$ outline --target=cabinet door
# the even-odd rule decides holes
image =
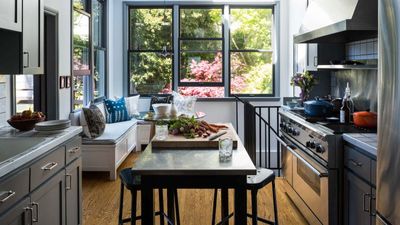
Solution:
[[[371,225],[376,225],[376,189],[374,188],[372,188],[371,207]]]
[[[0,28],[4,29],[9,30],[20,32],[22,31],[22,0],[1,0],[0,3]]]
[[[371,221],[370,216],[370,199],[371,187],[365,182],[357,177],[347,170],[345,170],[344,197],[344,219],[345,217],[344,225],[355,225],[360,224],[365,225],[369,225]]]
[[[30,207],[29,208],[30,200],[28,196],[15,206],[8,210],[4,215],[0,217],[0,224],[3,225],[32,225],[31,217],[32,215],[32,211]]]
[[[33,217],[36,225],[65,225],[65,172],[66,171],[62,170],[49,180],[40,186],[31,196],[31,202],[33,210]]]
[[[43,0],[31,0],[27,1],[24,1],[23,10],[23,74],[43,74],[44,72],[43,61],[44,45],[44,11]]]
[[[80,157],[72,162],[66,169],[66,225],[76,225],[81,224],[82,214],[82,208],[81,204],[82,194],[82,162]]]

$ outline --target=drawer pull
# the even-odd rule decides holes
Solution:
[[[362,167],[363,164],[352,159],[349,159],[349,162],[353,164],[353,165],[358,167]]]
[[[371,196],[370,194],[364,194],[363,197],[363,211],[366,212],[370,213],[371,199],[370,200]],[[366,205],[367,199],[366,201],[367,197],[369,199],[368,202],[369,202],[369,206],[367,207],[366,208],[367,203]]]
[[[42,170],[49,171],[53,169],[58,166],[58,163],[54,162],[52,162],[47,164],[41,168]]]
[[[33,208],[31,207],[25,207],[24,210],[30,212],[30,224],[32,225],[34,223],[33,212]]]
[[[77,153],[80,149],[80,147],[74,147],[76,148],[69,149],[68,152],[72,154]]]
[[[66,179],[67,177],[69,181],[69,186],[66,180],[66,190],[71,190],[72,180],[72,175],[70,174],[66,174],[65,177],[66,175]]]
[[[39,204],[35,202],[33,202],[31,203],[32,207],[36,207],[36,218],[34,219],[31,220],[36,223],[37,222],[39,221]]]
[[[16,195],[16,192],[10,190],[10,191],[3,192],[1,195],[2,196],[6,194],[7,196],[4,198],[0,200],[0,203],[4,203],[5,202],[11,198]]]

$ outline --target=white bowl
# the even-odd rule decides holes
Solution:
[[[152,105],[154,110],[154,111],[156,115],[166,115],[170,113],[171,108],[171,104],[154,104]]]

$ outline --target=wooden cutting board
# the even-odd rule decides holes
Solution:
[[[188,139],[183,136],[179,135],[178,136],[170,134],[166,140],[156,140],[154,137],[151,143],[152,144],[152,148],[157,149],[219,149],[219,139],[224,138],[230,137],[233,141],[233,149],[237,149],[237,135],[235,130],[231,124],[222,124],[229,127],[226,129],[220,129],[219,133],[226,131],[227,133],[215,139],[210,141],[208,137],[206,138],[199,137],[192,139]],[[211,136],[215,134],[213,132]]]

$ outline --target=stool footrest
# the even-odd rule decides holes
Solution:
[[[267,224],[274,225],[276,224],[273,222],[260,217],[257,217],[257,220]],[[247,212],[247,217],[253,218],[253,215],[248,213]]]

